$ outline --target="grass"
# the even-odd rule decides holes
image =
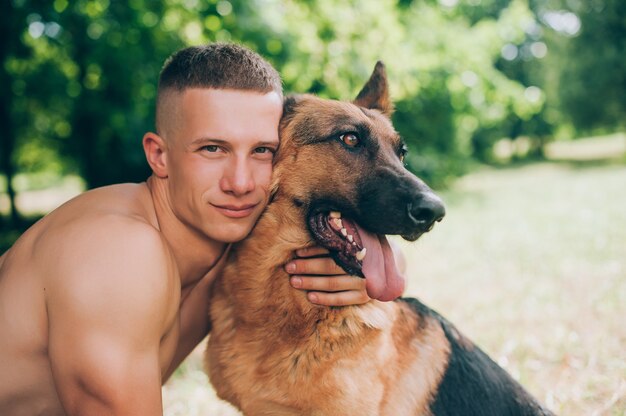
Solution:
[[[473,174],[461,180],[452,191],[444,195],[448,204],[449,214],[440,227],[417,244],[404,246],[411,272],[408,293],[417,296],[448,317],[553,410],[564,415],[622,415],[626,410],[626,329],[621,321],[626,314],[626,166],[572,168],[567,165],[541,164],[496,171],[487,170]]]
[[[558,163],[543,163],[503,169],[484,169],[460,179],[452,189],[442,194],[448,209],[447,217],[433,231],[415,243],[400,242],[408,262],[408,286],[406,295],[417,297],[450,319],[551,409],[562,415],[624,415],[626,411],[626,308],[626,166],[618,164],[605,166]],[[188,359],[163,389],[165,415],[238,415],[231,407],[216,398],[201,370],[202,352],[201,346]]]

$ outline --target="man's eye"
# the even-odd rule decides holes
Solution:
[[[358,136],[354,133],[347,133],[340,135],[339,138],[346,146],[353,148],[358,146],[360,142],[360,140]]]
[[[254,150],[254,153],[261,154],[272,154],[274,153],[274,149],[267,147],[259,147]]]
[[[213,153],[218,151],[219,149],[220,148],[216,145],[207,145],[205,146],[204,146],[200,149],[202,150]]]

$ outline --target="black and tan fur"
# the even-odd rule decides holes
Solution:
[[[307,219],[314,210],[336,209],[348,215],[369,231],[380,234],[399,234],[412,241],[426,231],[427,226],[406,220],[406,199],[428,198],[433,192],[401,164],[402,142],[390,123],[391,106],[384,67],[379,63],[369,81],[353,103],[325,100],[306,95],[287,98],[280,128],[281,144],[276,160],[272,201],[249,237],[232,248],[229,263],[223,276],[213,287],[211,306],[212,329],[206,356],[208,374],[219,396],[242,410],[245,415],[386,415],[391,416],[414,415],[504,416],[549,414],[511,377],[442,317],[415,299],[402,299],[392,302],[371,301],[363,306],[339,307],[319,307],[310,303],[303,292],[292,288],[283,267],[296,249],[314,244]],[[356,132],[362,140],[362,147],[357,152],[343,146],[337,138],[344,132]]]

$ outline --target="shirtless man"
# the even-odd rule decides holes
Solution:
[[[267,203],[274,151],[278,145],[278,125],[282,110],[281,82],[275,70],[259,56],[237,45],[213,45],[189,48],[172,55],[160,75],[157,109],[157,133],[146,133],[142,143],[153,173],[146,183],[114,185],[89,191],[64,204],[30,228],[0,259],[0,415],[162,415],[161,385],[189,353],[209,332],[208,293],[212,280],[220,273],[230,243],[246,238]],[[313,247],[286,266],[295,287],[309,291],[310,301],[326,305],[360,304],[368,300],[362,279],[348,276],[328,258],[308,258],[322,251]]]

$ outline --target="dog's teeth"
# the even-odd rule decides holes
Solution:
[[[357,260],[361,261],[362,260],[365,258],[367,252],[366,248],[364,248],[356,254],[356,256]]]
[[[353,240],[352,245],[356,246],[358,244],[354,241]]]
[[[431,231],[434,227],[434,223],[430,225],[427,231]]]
[[[333,218],[341,218],[341,213],[337,211],[331,211],[330,213],[330,217]]]
[[[337,218],[332,218],[331,221],[335,228],[339,229],[343,228],[342,220]]]
[[[345,238],[348,235],[347,230],[345,228],[341,228],[341,233]]]
[[[347,240],[352,243],[353,241],[353,236],[351,235],[347,235]]]

